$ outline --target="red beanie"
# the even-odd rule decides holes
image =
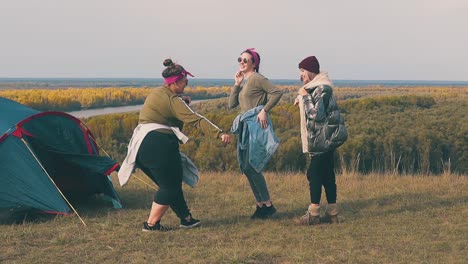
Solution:
[[[314,56],[309,56],[301,61],[299,64],[299,68],[305,69],[306,70],[310,72],[318,74],[320,71],[320,66],[318,61],[316,57]]]

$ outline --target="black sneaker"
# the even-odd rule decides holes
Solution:
[[[271,206],[263,206],[263,212],[262,217],[259,217],[263,219],[269,218],[274,214],[276,213],[276,209],[272,203]]]
[[[182,221],[181,222],[180,227],[186,229],[193,228],[199,226],[201,223],[201,221],[197,219],[193,218],[191,214],[189,214],[190,218],[191,219],[187,221],[185,218],[180,220]]]
[[[150,225],[146,222],[144,222],[142,231],[146,232],[149,231],[156,231],[165,232],[174,230],[172,228],[163,226],[158,222],[153,226],[148,226]]]
[[[252,216],[251,215],[250,219],[257,219],[262,218],[265,205],[263,204],[262,203],[262,207],[261,207],[257,205],[256,206],[256,210]]]

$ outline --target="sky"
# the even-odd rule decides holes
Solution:
[[[321,65],[321,70],[328,72],[332,79],[349,80],[435,80],[468,81],[468,0],[394,0],[390,1],[358,0],[349,1],[281,0],[104,0],[0,0],[0,78],[161,78],[163,60],[169,58],[182,65],[198,78],[233,78],[238,67],[237,58],[245,48],[255,48],[261,56],[260,73],[271,79],[297,79],[299,75],[298,64],[305,56],[316,55]]]

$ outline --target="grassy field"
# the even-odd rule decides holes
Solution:
[[[116,187],[124,205],[120,210],[111,209],[108,203],[96,198],[91,200],[91,205],[76,206],[87,227],[83,225],[76,216],[56,217],[46,219],[26,220],[19,224],[3,223],[0,227],[0,263],[7,263],[467,263],[468,259],[468,184],[467,175],[417,176],[367,175],[338,175],[337,180],[341,223],[336,225],[305,226],[301,227],[294,226],[292,220],[305,212],[309,200],[306,177],[301,174],[266,174],[273,200],[278,212],[274,218],[266,221],[248,219],[254,210],[253,197],[245,177],[236,173],[202,173],[199,185],[195,189],[186,188],[186,196],[195,217],[202,219],[202,227],[190,230],[181,230],[165,233],[141,231],[142,224],[147,218],[154,190],[133,177],[125,188]],[[171,210],[162,221],[164,225],[176,226],[180,223]],[[148,178],[138,172],[137,177],[147,182]]]

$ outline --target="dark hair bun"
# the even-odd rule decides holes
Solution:
[[[165,59],[163,63],[164,66],[168,67],[174,65],[174,64],[171,59]]]

